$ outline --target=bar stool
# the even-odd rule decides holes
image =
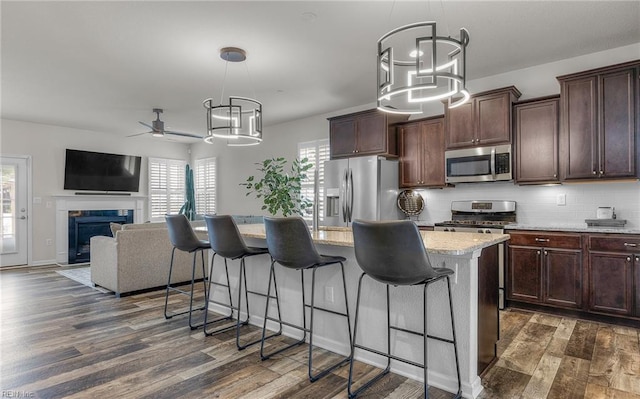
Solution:
[[[269,253],[267,248],[249,247],[245,244],[234,220],[230,215],[204,215],[211,247],[214,252],[211,262],[209,277],[209,284],[204,323],[204,333],[208,336],[235,328],[236,332],[236,344],[238,349],[242,350],[249,346],[262,341],[258,339],[244,344],[240,344],[240,327],[249,324],[250,313],[248,293],[267,297],[264,293],[249,290],[246,282],[245,258]],[[234,260],[240,259],[240,265],[238,285],[238,305],[234,308],[231,292],[227,259]],[[221,256],[224,260],[225,271],[227,284],[212,281],[215,255]],[[208,308],[211,302],[228,308],[231,313],[227,316],[223,316],[208,322]],[[210,299],[213,291],[211,284],[227,288],[229,304]],[[238,314],[235,325],[220,327],[212,331],[207,331],[207,325],[233,319],[233,310],[237,310]],[[246,319],[241,321],[242,300],[243,290],[246,303]],[[280,309],[277,287],[274,281],[276,302],[279,315]],[[282,334],[282,324],[279,331],[267,337],[269,338]]]
[[[165,318],[169,319],[175,316],[189,313],[189,326],[193,330],[203,326],[203,323],[193,325],[192,318],[193,311],[201,310],[205,310],[205,304],[196,309],[193,309],[193,296],[195,284],[196,262],[197,253],[200,253],[202,261],[203,285],[205,297],[207,297],[207,278],[204,257],[204,251],[210,249],[210,245],[208,241],[200,240],[196,235],[191,225],[185,215],[181,214],[165,216],[170,241],[173,246],[171,257],[170,267],[165,299],[164,314]],[[171,279],[175,253],[176,249],[193,254],[191,287],[190,291],[184,291],[171,284]],[[168,313],[168,300],[170,291],[174,291],[190,296],[190,301],[189,310],[176,313]]]
[[[357,297],[352,352],[357,348],[387,357],[387,366],[383,371],[369,380],[357,390],[353,391],[353,359],[351,360],[348,383],[348,393],[350,398],[354,398],[389,372],[391,359],[403,362],[424,369],[424,396],[428,399],[428,365],[427,338],[435,339],[453,345],[458,381],[458,390],[455,398],[461,398],[460,373],[452,304],[450,277],[455,272],[447,268],[433,268],[427,256],[423,241],[416,225],[409,220],[376,222],[357,220],[353,222],[354,249],[357,261],[363,271],[359,279]],[[356,343],[362,283],[365,274],[386,286],[387,322],[387,353],[361,345]],[[390,325],[389,296],[389,285],[398,286],[408,286],[423,285],[424,319],[424,332],[414,331]],[[427,334],[427,289],[430,284],[445,279],[447,284],[452,333],[453,339],[448,339]],[[391,354],[390,347],[390,335],[392,329],[409,333],[423,337],[424,364],[420,364]]]
[[[314,310],[320,310],[345,317],[348,331],[350,347],[352,338],[349,320],[349,314],[345,276],[343,262],[347,259],[339,256],[319,255],[312,240],[308,226],[302,218],[298,217],[276,218],[264,217],[267,245],[272,258],[267,294],[270,294],[272,276],[275,284],[275,270],[274,266],[276,262],[290,269],[300,270],[301,282],[303,326],[297,325],[280,320],[284,325],[301,330],[304,332],[301,340],[268,354],[264,354],[264,343],[267,320],[278,321],[268,316],[270,296],[267,297],[260,354],[263,361],[292,347],[305,343],[307,333],[309,333],[308,372],[309,380],[313,382],[326,375],[335,369],[349,362],[352,356],[352,352],[345,358],[327,367],[316,374],[312,374],[313,364],[313,338]],[[315,306],[315,276],[318,268],[327,266],[339,263],[341,269],[345,301],[345,314]],[[312,269],[311,302],[309,306],[305,301],[304,270]],[[310,307],[310,321],[307,328],[306,307]]]

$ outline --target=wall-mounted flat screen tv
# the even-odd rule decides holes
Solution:
[[[113,192],[139,192],[141,157],[135,156],[66,149],[64,190],[77,190]]]

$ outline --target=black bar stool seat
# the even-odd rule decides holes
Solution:
[[[236,332],[236,346],[240,350],[261,341],[261,338],[241,345],[240,341],[240,327],[249,324],[250,313],[248,293],[266,297],[266,294],[248,289],[246,277],[245,259],[252,256],[268,254],[268,248],[246,246],[242,237],[232,216],[228,215],[205,215],[205,220],[211,248],[214,252],[211,261],[209,276],[209,286],[205,312],[204,329],[205,335],[211,335],[235,328]],[[238,285],[238,306],[233,306],[227,259],[234,260],[240,259],[240,265]],[[226,284],[212,281],[215,255],[221,256],[224,260]],[[230,312],[229,316],[224,316],[208,321],[208,308],[211,302],[228,308]],[[227,288],[229,302],[225,303],[212,299],[212,284]],[[234,325],[220,327],[212,331],[208,330],[206,326],[233,319],[233,310],[237,310],[237,319]],[[246,306],[246,319],[241,321],[242,301],[243,291],[245,296]],[[276,284],[275,289],[275,297],[279,313],[279,302]],[[281,334],[282,328],[280,325],[280,330],[266,338],[268,338]]]
[[[367,381],[357,389],[353,391],[353,357],[351,360],[348,383],[348,396],[354,398],[389,372],[391,359],[403,362],[423,369],[424,377],[424,396],[428,399],[428,362],[427,339],[433,339],[453,345],[458,383],[458,389],[455,398],[461,398],[461,389],[460,374],[451,291],[450,276],[454,274],[453,270],[446,268],[433,268],[428,258],[421,235],[416,225],[411,221],[369,221],[355,220],[353,224],[354,248],[357,261],[363,272],[359,278],[354,326],[354,337],[352,343],[352,354],[356,348],[387,357],[387,365],[384,370]],[[386,352],[356,343],[362,284],[365,275],[380,283],[384,284],[386,289],[387,335],[387,348]],[[423,304],[424,308],[423,331],[415,331],[390,325],[389,287],[415,286],[423,284]],[[452,339],[429,335],[427,331],[428,312],[427,301],[427,289],[431,284],[441,280],[446,280],[448,292],[449,310],[451,322]],[[422,364],[391,354],[391,329],[401,331],[423,337],[423,362]]]
[[[210,249],[210,245],[208,241],[199,239],[195,233],[188,219],[183,214],[165,215],[170,242],[173,246],[171,257],[169,274],[165,298],[164,315],[167,320],[178,315],[189,313],[189,325],[192,330],[203,326],[203,323],[198,324],[194,324],[192,317],[194,311],[205,310],[206,303],[196,309],[193,308],[193,298],[195,283],[196,259],[198,253],[201,253],[202,266],[203,284],[205,299],[207,296],[207,277],[204,258],[204,251]],[[192,277],[190,291],[185,291],[174,286],[171,281],[175,253],[176,249],[193,254],[192,269]],[[190,302],[189,309],[181,312],[173,313],[168,313],[168,301],[170,291],[174,291],[190,296]]]
[[[312,240],[308,226],[302,218],[298,217],[276,218],[264,217],[267,245],[272,258],[269,278],[268,295],[270,291],[272,278],[275,286],[275,262],[291,269],[300,270],[301,283],[303,326],[285,322],[280,318],[276,320],[268,316],[269,304],[269,296],[267,297],[260,354],[263,361],[292,347],[305,343],[307,334],[309,334],[308,369],[309,380],[313,382],[326,375],[335,369],[349,362],[352,356],[352,349],[348,356],[314,374],[313,373],[313,339],[314,311],[319,310],[340,316],[345,317],[349,342],[351,347],[351,329],[349,321],[349,311],[347,297],[347,291],[343,263],[346,259],[340,256],[334,256],[322,255],[318,253]],[[322,308],[315,306],[315,278],[317,270],[326,266],[339,264],[341,270],[345,301],[345,313]],[[264,341],[266,334],[266,325],[268,320],[277,321],[287,326],[303,331],[302,339],[268,354],[264,350]],[[304,270],[312,270],[311,297],[310,305],[305,301]],[[307,328],[306,307],[310,308],[310,322]]]

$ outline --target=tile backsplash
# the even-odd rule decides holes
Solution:
[[[450,205],[453,200],[511,200],[517,202],[517,222],[521,224],[549,226],[582,224],[587,219],[596,219],[596,208],[603,206],[614,207],[617,218],[627,220],[626,228],[640,229],[640,182],[580,183],[545,186],[519,186],[509,182],[475,183],[460,184],[452,188],[419,190],[426,201],[425,209],[418,219],[432,223],[451,219]],[[566,205],[558,205],[558,201],[564,199]]]

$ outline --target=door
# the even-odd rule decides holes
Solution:
[[[582,308],[582,255],[581,250],[545,249],[543,250],[544,266],[543,270],[544,276],[544,283],[543,302],[564,307],[578,308]]]
[[[415,187],[422,185],[422,164],[421,160],[422,156],[422,123],[411,123],[403,126],[400,130],[399,138],[400,164],[400,187]],[[444,160],[443,165],[444,168]]]
[[[590,301],[589,306],[592,311],[610,314],[631,315],[633,308],[633,254],[617,253],[591,252],[589,260],[590,296]]]
[[[542,273],[541,266],[542,248],[536,248],[510,246],[509,253],[508,280],[507,297],[511,300],[538,303],[540,303],[542,298],[541,291],[541,281]]]
[[[350,222],[357,219],[372,220],[378,220],[379,195],[378,191],[379,183],[379,164],[377,156],[368,156],[349,159],[349,184],[350,192],[348,195],[348,202],[350,209]]]
[[[634,83],[636,79],[635,69],[631,68],[623,71],[600,76],[600,100],[601,118],[599,122],[600,128],[600,152],[601,156],[600,173],[607,177],[635,177],[636,173],[635,156],[636,158],[635,148],[636,124],[635,117],[636,113],[634,105],[635,100]]]
[[[2,238],[0,266],[26,265],[28,261],[28,158],[3,156],[1,160],[2,210],[2,223],[0,227],[0,231]]]

